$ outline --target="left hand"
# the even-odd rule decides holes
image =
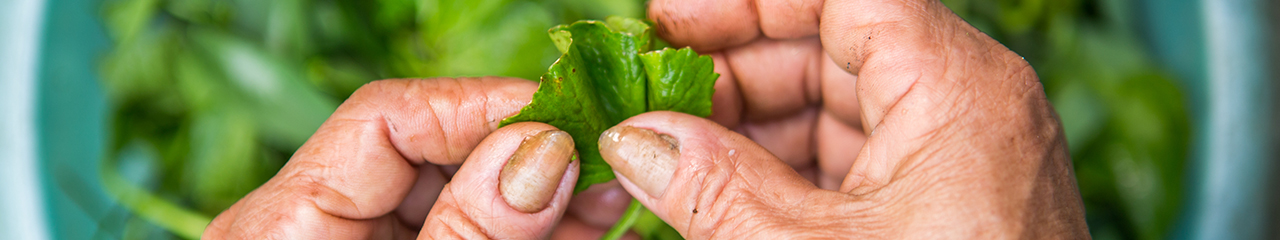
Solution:
[[[367,84],[345,102],[295,154],[278,174],[215,218],[203,234],[203,239],[357,239],[468,238],[532,239],[548,237],[566,210],[578,173],[573,142],[567,133],[542,123],[517,123],[499,129],[496,124],[528,103],[538,84],[532,81],[506,78],[440,79],[423,80],[385,80]]]

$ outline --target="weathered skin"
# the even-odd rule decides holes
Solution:
[[[680,156],[668,186],[657,188],[623,175],[619,185],[690,239],[758,239],[826,238],[933,239],[1088,238],[1080,199],[1060,123],[1033,70],[1022,58],[963,21],[935,0],[653,0],[649,12],[663,38],[713,56],[719,74],[710,121],[668,111],[643,114],[622,122],[622,126],[647,129],[674,139]],[[495,130],[497,122],[526,105],[537,84],[522,80],[488,78],[379,81],[364,87],[348,100],[273,179],[217,217],[205,233],[205,238],[298,239],[333,238],[594,238],[617,217],[579,217],[618,214],[628,198],[605,183],[568,203],[577,167],[570,165],[545,208],[532,214],[513,209],[498,195],[499,176],[506,161],[526,137],[554,128],[539,124],[519,124]],[[454,173],[452,166],[468,162]]]

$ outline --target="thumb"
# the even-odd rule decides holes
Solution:
[[[473,239],[531,239],[547,237],[566,209],[578,174],[578,162],[575,155],[573,141],[568,134],[549,125],[538,123],[517,123],[497,130],[478,145],[451,180],[444,188],[428,215],[419,238],[424,239],[452,238]]]
[[[745,237],[784,236],[813,236],[812,227],[796,226],[805,222],[796,220],[825,215],[820,208],[845,202],[847,195],[819,189],[762,147],[743,136],[705,119],[681,113],[667,112],[652,112],[633,117],[604,132],[599,140],[601,154],[618,175],[619,182],[641,203],[687,238],[697,239],[716,238],[740,239]]]

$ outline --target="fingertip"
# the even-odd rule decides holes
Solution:
[[[537,238],[547,236],[567,207],[578,173],[578,163],[571,138],[564,132],[544,123],[522,122],[502,127],[485,138],[474,150],[448,184],[432,209],[422,234],[431,235],[430,229],[452,228],[456,223],[481,229],[489,238]]]
[[[645,207],[686,236],[701,236],[688,231],[701,231],[716,227],[702,222],[692,222],[695,216],[712,222],[716,219],[739,216],[742,212],[725,212],[726,208],[713,207],[724,203],[761,200],[754,196],[718,194],[726,192],[758,192],[772,196],[794,196],[815,187],[785,163],[751,140],[709,120],[682,113],[661,111],[641,114],[626,120],[611,129],[618,133],[627,132],[613,129],[644,129],[645,131],[630,130],[631,136],[618,136],[618,140],[602,138],[602,141],[616,141],[623,145],[647,150],[625,150],[620,153],[607,153],[619,149],[601,144],[601,151],[618,176],[618,182]],[[674,162],[668,164],[662,148],[673,148],[677,151]],[[668,136],[671,140],[648,140],[636,132],[646,132],[656,136]],[[670,173],[658,171],[665,168],[646,166],[672,164]],[[672,147],[652,142],[668,142]],[[655,171],[634,171],[637,169],[652,169]],[[665,182],[659,178],[655,176],[666,176]],[[652,185],[656,183],[666,184],[660,187]],[[759,186],[768,181],[770,186]]]
[[[525,138],[500,172],[499,185],[500,194],[510,207],[525,213],[532,213],[544,210],[553,196],[566,171],[575,156],[573,140],[566,131],[554,130],[544,130],[532,136]]]
[[[602,157],[613,169],[616,175],[637,180],[632,182],[643,189],[646,196],[661,197],[667,186],[674,172],[680,156],[679,143],[671,136],[658,133],[652,130],[624,125],[618,125],[603,132],[599,140],[599,147]]]

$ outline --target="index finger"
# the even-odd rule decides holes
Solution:
[[[394,209],[407,193],[418,175],[414,165],[426,163],[437,164],[460,164],[486,135],[495,130],[502,119],[515,113],[529,102],[537,86],[536,82],[511,78],[466,78],[454,79],[441,78],[424,80],[385,80],[368,84],[353,94],[299,150],[276,178],[296,182],[286,185],[324,190],[315,197],[316,206],[328,213],[347,218],[368,218],[383,215]]]
[[[395,209],[410,190],[418,174],[415,164],[460,164],[483,138],[496,129],[498,121],[515,113],[529,102],[538,85],[531,81],[509,78],[476,78],[448,79],[442,78],[425,80],[384,80],[365,85],[340,106],[337,110],[297,152],[278,174],[261,187],[252,192],[221,216],[210,226],[236,225],[230,217],[246,211],[259,215],[253,219],[289,218],[301,211],[319,210],[323,214],[349,220],[370,219],[385,215]],[[287,204],[301,209],[256,209],[245,202],[264,201],[271,202],[284,201],[304,204]]]

